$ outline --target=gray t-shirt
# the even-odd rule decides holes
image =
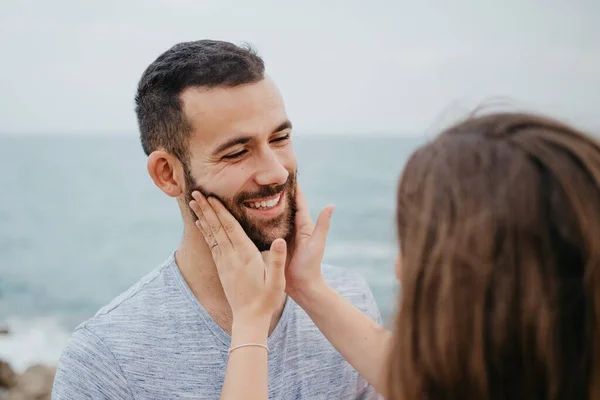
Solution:
[[[219,399],[226,369],[230,336],[217,325],[197,300],[186,283],[172,254],[164,263],[102,309],[93,317],[76,328],[59,361],[52,394],[52,399]],[[279,323],[267,341],[271,352],[268,359],[269,377],[269,399],[315,400],[322,399],[370,399],[376,396],[373,390],[330,344],[305,313],[292,299],[288,297]],[[381,322],[379,312],[371,292],[364,279],[358,274],[328,265],[323,265],[323,275],[330,286],[377,322]]]

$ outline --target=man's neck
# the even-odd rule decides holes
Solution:
[[[183,238],[175,254],[176,262],[187,284],[196,298],[209,314],[213,320],[226,332],[230,335],[233,320],[232,311],[224,293],[210,249],[199,231],[194,226],[193,229],[185,228]],[[269,335],[278,323],[284,308],[286,297],[284,293],[272,317],[269,331]]]

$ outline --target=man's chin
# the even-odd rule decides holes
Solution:
[[[292,235],[295,230],[294,225],[295,210],[293,208],[290,210],[286,209],[283,213],[274,218],[267,220],[261,220],[251,219],[249,214],[245,213],[242,218],[237,218],[247,235],[260,251],[265,251],[270,249],[272,242],[278,238],[282,238],[289,242]]]
[[[284,238],[287,242],[289,238],[289,231],[286,230],[281,232],[280,234],[275,233],[271,233],[267,235],[262,234],[260,235],[253,235],[250,239],[256,246],[260,251],[265,251],[270,249],[272,242],[279,238]]]
[[[288,239],[290,232],[290,227],[286,220],[280,221],[274,220],[272,224],[266,224],[262,223],[256,224],[241,224],[244,230],[250,239],[256,246],[261,251],[269,250],[272,242],[278,238]]]

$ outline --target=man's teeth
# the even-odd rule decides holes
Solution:
[[[277,197],[271,200],[259,202],[248,203],[248,205],[252,208],[269,208],[273,207],[279,202],[280,196]]]

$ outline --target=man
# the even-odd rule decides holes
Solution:
[[[283,101],[274,82],[265,74],[263,61],[251,50],[225,42],[204,40],[177,44],[156,59],[147,69],[140,80],[136,97],[136,108],[143,149],[148,156],[147,169],[154,183],[167,195],[177,199],[183,220],[183,238],[177,250],[160,266],[76,329],[60,360],[54,384],[53,398],[134,399],[219,398],[227,363],[232,317],[209,249],[195,224],[195,217],[189,206],[192,191],[196,189],[219,198],[241,224],[247,234],[260,250],[266,250],[276,237],[287,238],[292,254],[295,231],[296,158],[291,143],[292,126],[287,117]],[[283,298],[272,318],[269,340],[269,397],[274,399],[367,399],[373,391],[328,342],[300,307],[290,298]],[[361,276],[324,264],[323,274],[333,288],[378,322],[381,317],[368,287]]]

